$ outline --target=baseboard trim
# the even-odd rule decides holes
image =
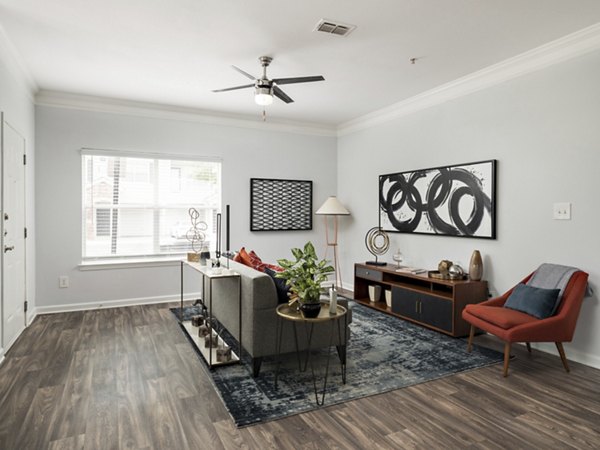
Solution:
[[[0,348],[0,366],[1,366],[5,359],[5,353],[3,348]]]
[[[583,364],[592,367],[600,369],[600,357],[592,354],[582,352],[571,348],[569,343],[565,343],[565,352],[568,360]],[[558,352],[556,348],[555,344],[545,343],[532,343],[531,346],[535,349],[553,355],[558,356]]]
[[[27,321],[26,327],[30,326],[38,315],[38,309],[39,308],[35,307],[28,312]]]
[[[166,295],[164,296],[146,297],[112,300],[97,302],[87,302],[48,306],[38,306],[34,309],[36,315],[79,311],[114,308],[121,307],[172,302],[181,300],[179,295]],[[194,300],[202,295],[199,292],[184,295],[184,301]]]

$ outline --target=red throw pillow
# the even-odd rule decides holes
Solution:
[[[275,264],[265,264],[265,267],[270,269],[276,272],[282,272],[284,269],[281,267]]]
[[[262,262],[262,260],[252,249],[249,254],[250,259],[251,263],[251,267],[252,267],[256,270],[262,272],[264,272],[266,264]]]
[[[250,256],[243,246],[239,251],[240,261],[241,263],[250,267],[252,267],[252,262]]]
[[[253,251],[247,252],[243,246],[235,256],[234,261],[239,262],[260,272],[264,272],[266,267],[267,267],[274,271],[279,272],[283,271],[283,268],[277,265],[264,263],[260,257]]]
[[[234,255],[233,261],[240,263],[242,263],[242,262],[241,253],[240,255],[241,250],[244,250],[243,246],[242,249]]]

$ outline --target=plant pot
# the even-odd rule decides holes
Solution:
[[[315,318],[319,315],[321,308],[321,304],[319,303],[304,303],[299,307],[302,312],[305,318]]]

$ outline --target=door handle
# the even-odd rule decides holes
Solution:
[[[14,246],[5,246],[4,249],[4,253],[9,252],[7,251],[12,251],[14,250]]]
[[[6,212],[4,215],[4,220],[9,220],[9,216]]]

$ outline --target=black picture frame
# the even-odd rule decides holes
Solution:
[[[257,178],[250,178],[250,231],[303,231],[312,230],[312,186],[313,182],[309,180],[300,180]]]
[[[497,160],[489,160],[379,175],[379,225],[384,231],[402,233],[435,235],[490,239],[496,239],[496,184]]]

